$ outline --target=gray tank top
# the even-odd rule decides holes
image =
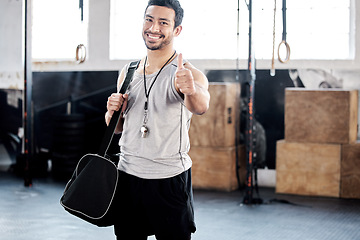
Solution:
[[[161,72],[151,90],[149,95],[148,108],[148,119],[147,126],[149,130],[146,138],[142,138],[142,134],[140,130],[143,124],[144,116],[144,105],[146,100],[143,75],[135,71],[133,80],[130,84],[127,92],[129,96],[127,108],[124,113],[125,120],[122,134],[119,144],[121,153],[118,168],[127,173],[141,178],[152,179],[168,178],[179,174],[191,168],[192,162],[188,154],[190,147],[189,137],[188,133],[192,114],[185,106],[184,101],[175,89],[174,82],[175,73],[177,68],[177,57],[172,62],[167,65]],[[147,91],[158,72],[146,76]]]

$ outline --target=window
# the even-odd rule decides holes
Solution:
[[[185,12],[183,23],[183,31],[175,41],[175,46],[177,50],[184,53],[184,57],[191,59],[239,59],[248,59],[248,36],[249,18],[247,4],[248,0],[240,0],[239,43],[237,37],[237,1],[229,0],[219,1],[197,0],[180,0]],[[350,6],[350,0],[339,1],[335,0],[304,0],[300,1],[292,0],[287,0],[287,40],[291,48],[291,59],[347,59],[351,57]],[[130,59],[143,57],[145,49],[141,35],[143,16],[147,1],[141,0],[124,1],[116,0],[111,0],[110,59]],[[256,59],[272,59],[274,1],[264,0],[253,1],[253,40]],[[282,0],[277,0],[276,25],[276,38],[275,43],[276,51],[282,37]]]
[[[291,59],[346,59],[350,58],[350,28],[351,24],[350,19],[350,0],[341,1],[333,0],[304,0],[300,1],[292,0],[287,0],[286,24],[287,34],[286,38],[291,48]],[[256,3],[254,12],[255,18],[262,16],[255,19],[256,37],[256,53],[260,52],[256,57],[269,59],[272,56],[268,49],[272,49],[270,45],[272,42],[272,36],[274,1],[252,1]],[[278,45],[282,39],[282,0],[277,0],[276,27],[276,51]]]
[[[118,0],[111,0],[110,19],[110,59],[127,59],[142,58],[144,51],[144,46],[141,33],[144,14],[144,9],[145,11],[147,1],[141,0],[124,1]]]
[[[75,59],[76,47],[80,44],[87,45],[88,8],[88,1],[84,0],[84,18],[81,22],[81,12],[79,8],[79,1],[75,0],[33,0],[32,3],[33,11],[32,15],[33,19],[32,34],[32,58],[35,60],[71,60]]]

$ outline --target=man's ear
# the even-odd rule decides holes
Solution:
[[[179,36],[182,30],[182,26],[180,25],[174,29],[174,33],[176,37]]]

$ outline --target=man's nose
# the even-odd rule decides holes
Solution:
[[[155,22],[153,22],[150,28],[151,31],[154,32],[159,32],[160,31],[160,27],[159,23]]]

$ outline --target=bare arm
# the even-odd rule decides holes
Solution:
[[[125,110],[127,103],[128,95],[126,94],[114,93],[108,97],[107,106],[107,111],[105,115],[105,121],[108,126],[113,115],[114,111],[119,111],[122,104],[124,103],[122,110],[123,111]],[[115,130],[115,134],[120,134],[123,130],[123,124],[124,120],[122,116],[121,116],[119,121]],[[125,74],[125,68],[123,68],[118,79],[117,85],[118,93],[123,80],[124,82]]]
[[[184,96],[185,106],[193,113],[199,115],[204,114],[208,110],[209,106],[210,99],[210,95],[208,91],[208,80],[206,76],[192,65],[188,62],[183,65],[182,54],[179,54],[178,59],[178,68],[176,73],[175,82],[175,86],[177,91]]]

